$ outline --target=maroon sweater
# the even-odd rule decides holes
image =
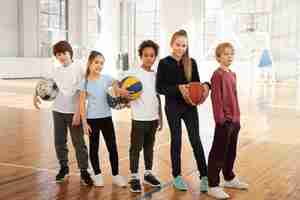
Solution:
[[[227,120],[234,122],[240,122],[240,112],[237,94],[236,78],[236,74],[233,72],[229,70],[228,72],[220,68],[218,68],[213,74],[212,78],[211,79],[211,97],[212,103],[215,122],[219,124],[222,124]]]

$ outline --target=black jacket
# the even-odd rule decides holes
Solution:
[[[168,56],[160,60],[157,71],[156,80],[156,88],[158,93],[164,95],[165,95],[165,97],[166,105],[183,106],[190,106],[190,105],[186,103],[181,94],[178,86],[181,84],[187,84],[188,82],[185,76],[184,69],[182,62],[179,62],[172,57]],[[191,57],[192,65],[192,75],[190,83],[191,82],[200,82],[200,78],[199,76],[198,69],[196,61],[192,58]],[[209,87],[210,87],[210,83],[206,83]]]

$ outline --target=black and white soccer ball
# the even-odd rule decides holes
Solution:
[[[42,100],[47,101],[53,101],[56,97],[58,95],[59,89],[57,85],[53,79],[43,79],[39,81],[36,86],[36,95],[40,97]]]

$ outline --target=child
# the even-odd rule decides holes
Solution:
[[[214,72],[211,81],[211,86],[212,88],[211,95],[214,117],[216,125],[214,138],[211,150],[209,154],[208,167],[208,176],[210,189],[208,193],[209,195],[218,199],[224,199],[229,198],[229,195],[223,191],[223,190],[219,185],[220,181],[219,174],[221,169],[225,180],[224,187],[227,187],[241,189],[247,189],[248,185],[240,181],[235,175],[233,171],[234,163],[236,157],[236,153],[238,138],[240,127],[240,112],[237,93],[236,80],[236,74],[229,69],[233,59],[234,50],[232,45],[229,43],[220,43],[216,49],[216,60],[220,63],[220,67]]]
[[[130,148],[130,163],[131,179],[129,183],[131,192],[141,192],[141,187],[139,175],[138,176],[139,158],[140,153],[143,149],[145,166],[144,178],[144,182],[154,187],[160,187],[160,181],[152,174],[154,144],[155,140],[155,134],[157,130],[161,130],[162,126],[162,118],[159,97],[156,92],[155,85],[155,79],[156,75],[154,71],[151,70],[159,51],[159,46],[154,42],[150,40],[142,42],[139,47],[139,56],[142,62],[141,66],[128,72],[126,75],[131,75],[137,77],[141,82],[143,86],[143,92],[139,98],[130,102],[132,121],[131,133]]]
[[[71,45],[66,41],[60,41],[53,46],[53,54],[61,65],[56,67],[47,78],[52,78],[57,84],[59,89],[59,93],[53,104],[53,110],[54,134],[56,154],[60,164],[60,170],[56,177],[56,182],[62,182],[69,173],[68,160],[67,135],[69,128],[73,146],[75,149],[77,162],[81,173],[81,182],[86,185],[92,185],[93,182],[87,170],[88,166],[88,154],[83,135],[82,128],[80,124],[79,101],[78,85],[83,78],[83,73],[80,65],[75,64],[72,60],[73,56],[73,51]],[[34,95],[33,100],[34,105],[38,110],[41,102],[38,96]]]
[[[200,192],[207,192],[208,188],[207,167],[204,152],[199,133],[199,121],[197,108],[190,99],[188,85],[190,81],[200,82],[196,61],[189,56],[188,36],[185,30],[179,30],[173,34],[170,44],[171,48],[172,54],[160,60],[157,72],[157,81],[156,88],[159,93],[165,95],[165,111],[171,134],[171,150],[172,172],[174,179],[173,184],[176,189],[186,191],[188,188],[181,175],[181,165],[182,123],[182,119],[186,126],[189,139],[197,165],[201,180],[200,187]],[[203,96],[205,100],[208,96],[210,84],[208,83],[204,83],[205,92]]]
[[[115,91],[123,95],[128,95],[128,91],[119,89],[116,85],[117,82],[113,80],[110,76],[101,74],[104,62],[104,56],[100,53],[96,51],[92,51],[89,56],[85,78],[80,85],[80,114],[81,114],[84,132],[89,135],[90,147],[90,159],[95,174],[94,185],[100,187],[104,186],[104,183],[99,164],[99,158],[98,154],[99,148],[99,139],[100,135],[99,131],[101,131],[108,149],[113,178],[112,179],[113,184],[123,187],[127,185],[125,179],[119,175],[119,170],[118,155],[115,132],[113,124],[111,110],[107,102],[106,94],[110,86],[114,85]],[[86,99],[87,101],[87,108],[86,105]]]

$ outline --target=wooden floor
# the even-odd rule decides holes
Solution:
[[[144,193],[137,195],[130,193],[128,188],[123,189],[111,185],[111,178],[107,152],[101,140],[101,164],[105,179],[105,188],[91,188],[80,186],[78,171],[73,149],[70,145],[69,157],[70,161],[71,173],[70,179],[62,184],[56,184],[54,179],[58,169],[58,165],[54,151],[51,114],[49,110],[49,104],[44,104],[41,111],[33,110],[31,95],[35,80],[0,80],[0,199],[11,200],[78,199],[129,200],[134,199],[208,200],[212,198],[199,192],[199,181],[195,163],[185,131],[183,135],[182,168],[183,175],[189,186],[189,190],[185,192],[177,192],[170,183],[171,179],[170,157],[169,152],[169,132],[166,122],[163,132],[157,134],[156,139],[154,162],[154,171],[164,183],[163,189],[157,191],[145,186]],[[293,200],[300,199],[300,114],[300,89],[295,85],[261,85],[252,88],[248,95],[241,96],[242,120],[242,128],[239,142],[238,157],[235,168],[238,175],[251,185],[248,191],[225,190],[231,195],[232,199],[245,200]],[[129,111],[117,111],[114,115],[119,153],[121,174],[125,176],[129,174],[129,164],[128,157],[130,124]],[[200,120],[200,135],[207,155],[209,151],[213,134],[213,125],[211,107],[209,101],[199,108]],[[143,169],[142,156],[139,169]]]

